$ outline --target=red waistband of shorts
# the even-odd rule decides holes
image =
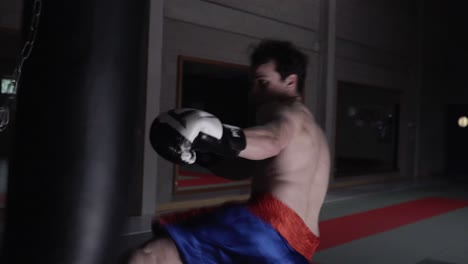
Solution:
[[[282,202],[269,193],[264,193],[253,196],[248,202],[247,206],[252,213],[264,221],[272,225],[289,244],[292,248],[309,260],[311,260],[319,244],[319,239],[309,228],[298,214]]]

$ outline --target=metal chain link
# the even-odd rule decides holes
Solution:
[[[28,59],[30,55],[35,42],[38,30],[39,22],[42,9],[42,0],[35,0],[33,8],[33,15],[31,20],[30,29],[28,35],[21,53],[20,58],[13,74],[13,77],[15,82],[16,92],[18,89],[19,79],[20,79],[24,62]]]
[[[17,94],[19,87],[19,81],[21,76],[22,70],[24,63],[29,57],[34,46],[38,31],[40,17],[42,10],[42,0],[35,0],[33,5],[33,9],[31,21],[29,28],[29,32],[21,53],[17,64],[14,71],[13,76],[14,88],[12,93]],[[14,96],[9,96],[6,103],[0,107],[0,132],[3,132],[8,126],[10,119],[11,110],[10,103],[14,100]]]
[[[0,107],[0,132],[3,132],[7,127],[9,123],[10,115],[10,109],[8,105],[4,105]]]

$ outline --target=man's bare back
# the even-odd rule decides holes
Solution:
[[[255,171],[255,175],[252,175],[252,193],[261,192],[268,192],[272,194],[296,212],[304,221],[311,230],[318,236],[319,235],[318,224],[318,220],[320,209],[323,203],[328,186],[330,166],[329,149],[324,135],[321,129],[316,123],[314,117],[306,107],[298,101],[293,101],[280,104],[269,104],[260,109],[257,116],[257,123],[262,124],[272,122],[274,118],[289,118],[299,123],[300,128],[286,147],[276,156],[263,161],[257,161],[259,166]]]

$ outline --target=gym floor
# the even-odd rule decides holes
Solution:
[[[314,264],[345,264],[349,263],[374,264],[468,264],[468,184],[433,181],[423,183],[403,182],[367,185],[330,191],[327,196],[321,215],[321,235],[322,243],[312,260]],[[131,248],[150,238],[149,225],[150,219],[139,220],[132,222],[132,232],[127,232],[122,241],[122,249]]]
[[[321,215],[321,238],[322,242],[313,259],[313,264],[345,264],[349,263],[374,264],[464,264],[468,263],[468,183],[432,181],[422,183],[402,182],[368,185],[329,191]],[[122,253],[132,248],[151,238],[150,227],[151,217],[131,219],[128,229],[123,236],[120,245]],[[0,217],[0,230],[3,223]]]
[[[321,216],[321,223],[328,221],[332,222],[340,218],[349,220],[350,224],[345,228],[350,230],[357,229],[363,236],[355,235],[353,239],[344,243],[318,251],[312,260],[317,264],[351,263],[434,264],[456,264],[468,264],[468,184],[437,183],[428,185],[413,184],[396,186],[385,191],[379,186],[373,186],[382,191],[343,200],[329,200],[324,206]],[[351,220],[359,215],[364,215],[380,221],[364,223],[364,227],[358,222]],[[332,230],[327,232],[339,237],[340,234]],[[337,240],[333,237],[328,238],[323,237],[324,240]],[[373,232],[361,232],[371,228]],[[322,236],[326,236],[326,230],[322,230]],[[378,214],[385,217],[379,219]],[[359,192],[359,188],[352,188]],[[395,222],[399,223],[391,226]]]

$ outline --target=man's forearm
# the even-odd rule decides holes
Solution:
[[[230,159],[220,160],[219,162],[209,165],[203,166],[209,170],[217,176],[225,178],[232,180],[243,180],[252,177],[255,170],[255,162],[241,158],[236,158],[234,159]]]

